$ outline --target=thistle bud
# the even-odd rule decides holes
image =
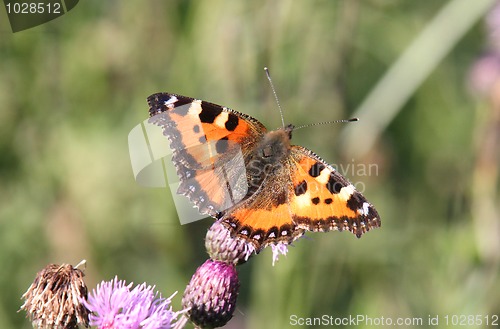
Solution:
[[[231,236],[230,231],[220,222],[216,220],[210,228],[207,233],[205,241],[205,247],[211,259],[231,264],[238,265],[247,261],[256,251],[256,250],[253,244],[235,236]]]
[[[188,309],[187,314],[191,321],[198,326],[202,328],[214,328],[224,326],[232,317],[236,306],[236,302],[239,289],[239,282],[236,270],[234,265],[209,259],[197,269],[186,289],[182,301],[182,308]]]

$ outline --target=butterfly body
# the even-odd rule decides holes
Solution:
[[[291,149],[290,141],[292,125],[289,129],[281,129],[265,133],[257,144],[253,151],[245,162],[247,173],[247,179],[249,187],[248,196],[252,195],[264,182],[267,177],[273,177],[278,179],[282,176],[282,171],[285,166],[284,160],[285,162],[289,156]]]
[[[173,159],[180,181],[178,193],[185,195],[197,206],[200,212],[215,217],[223,223],[236,235],[254,244],[257,251],[272,243],[290,243],[304,234],[306,230],[313,231],[348,230],[359,237],[368,230],[380,226],[380,217],[375,209],[354,186],[330,165],[308,149],[290,144],[294,126],[290,125],[270,132],[257,120],[249,116],[215,104],[183,96],[166,93],[157,93],[148,98],[150,109],[150,122],[163,127],[164,135],[170,140],[173,151]]]

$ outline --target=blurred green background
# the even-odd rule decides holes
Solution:
[[[307,234],[273,267],[269,249],[238,268],[241,282],[237,312],[226,328],[291,328],[290,316],[318,316],[421,317],[426,324],[428,316],[500,314],[500,199],[499,186],[500,92],[495,87],[495,66],[476,64],[495,51],[495,36],[500,39],[492,13],[487,25],[483,18],[493,1],[468,1],[468,7],[441,16],[445,32],[430,31],[439,42],[415,49],[413,61],[398,68],[408,74],[394,77],[385,75],[414,41],[451,1],[397,1],[393,0],[305,1],[119,1],[85,0],[65,15],[44,25],[12,34],[4,8],[0,14],[0,329],[30,328],[24,312],[16,313],[22,303],[20,298],[39,270],[49,263],[76,263],[86,258],[86,282],[91,290],[99,281],[118,277],[132,282],[155,284],[165,296],[179,290],[173,306],[179,310],[182,293],[195,269],[207,258],[203,239],[212,219],[180,226],[169,189],[142,188],[133,179],[126,139],[130,130],[148,116],[146,97],[154,92],[167,91],[211,101],[254,116],[271,129],[281,126],[280,117],[262,67],[269,66],[287,121],[297,125],[360,116],[361,123],[319,126],[294,132],[294,143],[308,147],[332,164],[344,166],[344,173],[377,208],[382,218],[382,227],[357,239],[350,233]],[[391,100],[403,96],[401,105],[365,100],[383,78]],[[426,64],[430,71],[407,90],[405,84],[425,71]],[[470,26],[461,26],[460,14],[471,19]],[[357,170],[374,164],[371,174]],[[439,50],[449,43],[449,51]]]

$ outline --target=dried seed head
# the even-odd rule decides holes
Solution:
[[[59,265],[51,264],[48,265],[38,273],[34,281],[26,292],[22,297],[26,300],[20,309],[27,311],[27,316],[32,322],[34,328],[44,328],[71,329],[78,328],[78,324],[88,327],[88,318],[89,312],[85,306],[80,301],[87,298],[87,288],[83,280],[84,272],[70,265],[66,264]]]

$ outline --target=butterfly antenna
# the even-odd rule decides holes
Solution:
[[[264,69],[266,73],[267,78],[269,82],[275,98],[277,104],[279,109],[283,128],[285,127],[283,112],[276,92],[271,78],[270,73],[267,67],[264,67]]]
[[[323,125],[335,123],[346,123],[359,121],[359,119],[357,118],[352,118],[350,119],[346,119],[338,120],[323,122],[316,123],[304,125],[297,127],[296,127],[293,129],[294,131],[300,129],[308,127]]]

